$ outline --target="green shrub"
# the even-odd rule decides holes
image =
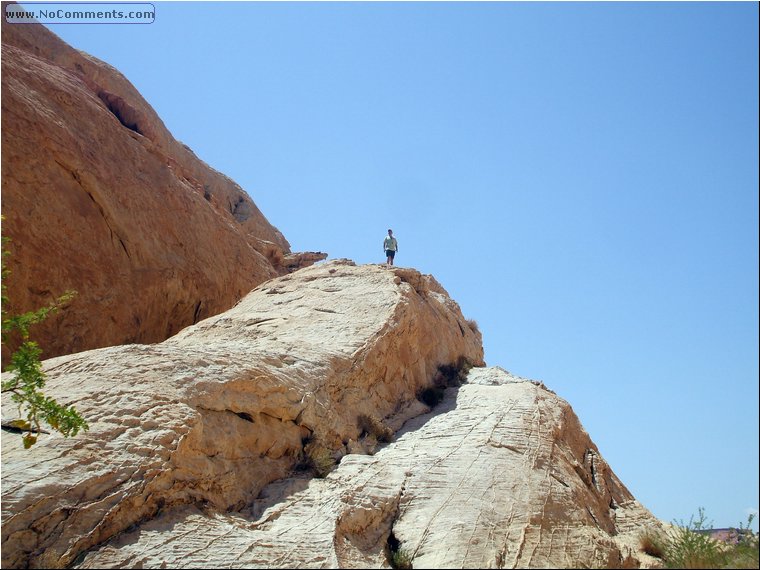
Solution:
[[[721,550],[719,543],[703,531],[707,529],[707,525],[704,510],[700,507],[698,519],[691,517],[688,524],[681,522],[677,524],[665,545],[664,559],[667,568],[717,568],[722,567]]]
[[[640,536],[640,546],[645,553],[661,559],[666,568],[688,568],[692,569],[713,568],[758,568],[758,536],[750,528],[754,515],[750,516],[746,527],[740,525],[738,529],[733,529],[728,543],[714,539],[711,535],[711,529],[706,520],[704,509],[700,508],[696,520],[693,515],[687,523],[675,523],[673,530],[661,535],[648,529]]]
[[[740,524],[738,529],[732,529],[732,545],[726,549],[725,556],[726,563],[725,568],[748,569],[752,568],[756,569],[760,567],[760,546],[758,538],[758,534],[753,532],[750,528],[755,515],[753,514],[748,517],[746,528]]]
[[[639,538],[641,549],[643,552],[651,556],[662,559],[665,554],[665,537],[656,531],[651,529],[646,529]]]
[[[310,437],[303,441],[304,445],[299,459],[294,467],[295,471],[309,471],[319,478],[324,478],[332,471],[337,463],[330,450],[317,440]]]
[[[309,459],[318,478],[324,478],[332,471],[336,464],[336,462],[330,451],[323,447],[314,447],[309,454]]]
[[[357,418],[357,424],[360,431],[360,437],[368,435],[375,437],[378,442],[389,443],[392,441],[394,433],[392,429],[379,420],[374,416],[365,414],[360,414]]]
[[[444,396],[446,387],[458,387],[465,383],[469,372],[473,365],[466,357],[460,356],[455,363],[450,364],[440,365],[433,379],[432,385],[419,389],[416,395],[417,399],[432,408],[438,405],[442,400]]]
[[[9,380],[3,380],[1,387],[2,393],[9,393],[12,401],[17,404],[21,415],[26,414],[26,419],[17,419],[3,425],[4,429],[25,434],[22,439],[25,448],[29,448],[36,443],[39,433],[50,433],[41,428],[42,420],[66,437],[74,436],[81,430],[86,430],[90,427],[73,406],[68,407],[58,404],[55,399],[45,396],[42,390],[46,381],[40,358],[42,352],[37,343],[30,339],[30,327],[43,321],[70,301],[77,292],[71,291],[67,292],[48,306],[37,310],[19,314],[9,314],[8,309],[10,302],[5,293],[6,287],[5,281],[9,273],[4,264],[4,258],[8,253],[4,248],[7,238],[3,237],[2,264],[2,346],[9,346],[14,336],[17,344],[5,369],[10,375]]]
[[[387,540],[388,557],[391,568],[408,570],[413,568],[412,561],[412,555],[406,549],[402,547],[400,542],[391,531]]]
[[[402,548],[392,553],[390,563],[392,568],[397,569],[413,569],[412,560],[412,556],[404,549]]]

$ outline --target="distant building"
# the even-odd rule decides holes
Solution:
[[[748,533],[746,529],[725,528],[714,529],[704,529],[694,531],[700,534],[706,534],[715,540],[730,544],[736,544],[741,541],[744,537]]]

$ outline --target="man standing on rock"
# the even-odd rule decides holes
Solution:
[[[383,244],[383,248],[387,257],[387,265],[393,265],[395,255],[398,250],[398,243],[396,239],[393,235],[393,231],[390,229],[388,229],[388,236],[384,239]]]

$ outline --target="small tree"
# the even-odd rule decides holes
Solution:
[[[707,522],[704,510],[700,506],[696,520],[693,515],[686,525],[682,521],[675,526],[673,533],[665,547],[664,557],[667,568],[722,568],[723,551],[718,543],[706,532],[712,525]]]
[[[75,296],[76,292],[68,291],[46,307],[17,315],[9,315],[7,309],[9,301],[6,295],[5,281],[10,272],[5,266],[5,256],[9,254],[5,249],[5,245],[9,238],[2,237],[2,344],[6,346],[12,333],[18,333],[21,343],[12,354],[10,362],[4,369],[12,375],[10,379],[2,381],[2,393],[10,393],[11,400],[19,405],[19,414],[26,413],[26,419],[10,422],[10,426],[21,433],[25,432],[23,439],[24,447],[28,449],[37,441],[37,433],[47,433],[41,427],[41,421],[45,421],[51,427],[66,437],[74,436],[81,430],[87,430],[89,426],[72,405],[68,407],[58,404],[54,398],[45,396],[41,390],[45,386],[46,376],[42,369],[40,358],[42,351],[36,342],[30,340],[30,327],[42,321],[65,305]]]

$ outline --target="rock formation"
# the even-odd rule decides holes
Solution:
[[[267,221],[245,192],[233,181],[209,167],[170,134],[152,108],[115,68],[72,48],[39,24],[12,25],[2,21],[2,233],[10,239],[8,294],[17,313],[42,307],[68,290],[78,291],[70,306],[38,327],[34,332],[47,357],[115,344],[161,341],[199,320],[226,310],[258,284],[288,270],[282,263],[291,250],[283,235]],[[308,263],[309,257],[294,257],[295,267]],[[323,253],[310,259],[325,259]]]
[[[568,404],[540,384],[512,376],[500,368],[473,368],[465,386],[450,389],[439,407],[406,423],[394,441],[373,455],[347,454],[336,469],[324,479],[292,478],[270,485],[252,507],[242,512],[220,513],[190,505],[162,512],[157,518],[87,554],[77,568],[135,567],[208,568],[224,567],[313,568],[387,568],[393,551],[403,553],[415,568],[615,568],[647,565],[655,561],[639,551],[638,536],[642,528],[659,525],[648,511],[637,503],[603,460]]]
[[[74,404],[92,426],[86,434],[67,439],[53,435],[42,436],[31,452],[23,450],[19,436],[3,433],[2,508],[2,567],[70,565],[81,554],[134,525],[149,520],[161,511],[181,505],[203,506],[219,513],[249,506],[268,483],[286,476],[308,454],[332,454],[336,458],[357,447],[361,432],[357,417],[362,414],[396,425],[426,409],[415,397],[432,380],[438,367],[464,359],[483,365],[480,334],[470,329],[456,304],[434,279],[412,270],[354,265],[346,261],[334,261],[280,277],[261,285],[229,311],[196,324],[160,344],[111,347],[45,360],[46,392],[65,404]],[[12,418],[16,410],[3,399],[3,418]]]
[[[11,238],[9,294],[17,311],[36,308],[70,288],[79,291],[74,303],[35,332],[48,358],[46,394],[76,408],[90,424],[89,432],[67,439],[52,430],[27,451],[16,433],[2,433],[2,567],[157,567],[388,568],[394,555],[407,557],[417,568],[634,567],[653,564],[637,547],[638,532],[661,524],[632,496],[607,465],[568,404],[542,385],[484,365],[481,335],[437,281],[412,269],[360,266],[344,259],[314,266],[324,253],[291,253],[287,242],[236,184],[203,163],[173,137],[128,81],[106,64],[73,49],[40,26],[3,24],[2,147],[3,234]],[[19,412],[4,396],[1,419],[13,421]]]

